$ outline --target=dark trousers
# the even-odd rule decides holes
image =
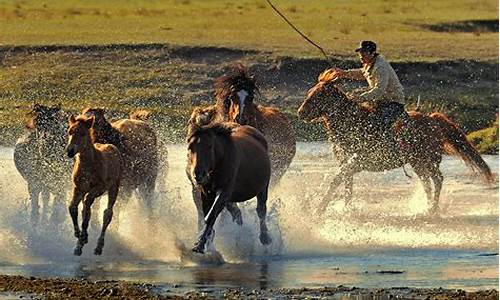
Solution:
[[[398,102],[386,102],[380,104],[377,108],[375,114],[378,120],[381,120],[383,124],[387,127],[392,127],[392,126],[396,120],[401,119],[406,120],[408,116],[404,108],[404,105]]]

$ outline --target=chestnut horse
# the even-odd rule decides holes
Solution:
[[[18,139],[14,148],[14,162],[17,169],[25,181],[26,181],[31,205],[31,215],[30,219],[32,226],[37,226],[40,218],[39,205],[39,200],[43,201],[42,221],[49,219],[49,205],[51,194],[54,196],[52,208],[51,223],[56,224],[62,221],[66,198],[66,194],[70,187],[68,184],[70,178],[71,162],[65,158],[64,151],[66,136],[66,119],[62,114],[60,105],[54,106],[46,106],[38,104],[34,104],[29,114],[31,118],[27,125],[29,132]]]
[[[253,127],[261,131],[268,141],[272,172],[271,181],[271,187],[275,186],[286,171],[295,155],[296,151],[296,139],[295,132],[290,121],[287,116],[276,108],[254,104],[255,95],[258,90],[254,77],[249,75],[247,68],[240,64],[236,66],[231,74],[225,75],[216,79],[215,84],[216,110],[221,114],[223,120]]]
[[[152,216],[152,208],[155,191],[155,184],[159,167],[157,141],[156,135],[152,128],[145,122],[137,119],[123,119],[110,123],[105,117],[105,110],[101,108],[88,108],[83,110],[82,114],[88,117],[94,117],[92,136],[93,141],[97,143],[112,144],[117,147],[122,155],[123,163],[122,190],[125,195],[125,198],[129,198],[132,192],[137,189],[139,194],[146,205],[150,220]]]
[[[407,125],[412,134],[412,140],[404,143],[390,139],[385,134],[379,120],[375,118],[372,110],[348,99],[341,89],[336,86],[334,77],[331,72],[325,71],[319,76],[317,84],[308,91],[306,98],[298,110],[299,118],[306,121],[313,121],[317,119],[322,119],[334,145],[334,153],[340,162],[340,170],[333,180],[328,190],[327,195],[319,209],[324,209],[333,192],[341,183],[345,183],[347,202],[352,196],[352,183],[354,174],[363,171],[381,172],[410,164],[415,172],[422,182],[428,199],[433,204],[429,213],[437,213],[443,177],[439,167],[443,154],[454,154],[459,156],[472,170],[477,172],[488,182],[493,180],[491,170],[475,149],[467,140],[465,135],[456,124],[440,113],[433,113],[429,115],[414,111],[409,113],[411,122]],[[434,193],[432,193],[431,180],[434,186]],[[401,133],[401,123],[399,129]]]
[[[270,176],[270,162],[268,154],[267,143],[263,135],[255,128],[248,126],[243,126],[233,123],[218,123],[200,126],[195,123],[191,123],[188,129],[188,156],[187,171],[190,181],[200,187],[201,195],[201,206],[205,222],[203,231],[193,249],[194,252],[203,253],[207,242],[214,234],[213,226],[218,216],[227,203],[243,202],[257,196],[257,213],[260,220],[260,242],[265,245],[271,243],[266,224],[266,206]]]
[[[111,144],[104,144],[94,143],[91,136],[92,125],[94,121],[93,117],[90,118],[70,116],[69,121],[67,155],[71,158],[76,157],[73,169],[73,193],[71,202],[69,206],[69,210],[73,224],[75,237],[79,239],[74,250],[74,255],[81,256],[83,247],[88,241],[88,228],[91,212],[91,207],[95,199],[108,191],[108,203],[103,215],[103,221],[101,233],[98,239],[97,245],[94,251],[94,255],[101,255],[104,244],[106,230],[112,219],[113,213],[113,208],[116,201],[119,189],[122,167],[121,154],[117,147]],[[82,222],[82,227],[80,231],[78,223],[78,206],[83,199]]]

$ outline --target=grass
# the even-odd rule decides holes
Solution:
[[[214,78],[222,73],[227,65],[241,58],[251,64],[261,62],[264,69],[272,66],[276,58],[284,55],[296,58],[320,57],[319,52],[303,40],[271,10],[263,0],[222,1],[210,0],[150,0],[66,1],[0,0],[0,144],[12,144],[21,131],[24,116],[33,102],[49,104],[61,103],[65,110],[76,113],[86,106],[106,106],[115,117],[122,117],[135,108],[145,108],[154,111],[154,121],[169,141],[180,141],[184,136],[183,128],[192,106],[212,102],[211,87]],[[498,108],[498,32],[489,25],[498,21],[498,2],[493,0],[479,1],[425,1],[379,0],[297,1],[273,0],[275,4],[305,33],[342,61],[354,57],[352,49],[363,39],[374,39],[386,57],[402,66],[398,71],[410,99],[421,95],[425,110],[441,110],[469,131],[488,126]],[[226,47],[258,51],[245,57],[232,54],[226,57],[197,50],[180,58],[168,50],[143,48],[115,49],[68,50],[45,51],[41,49],[12,52],[10,46],[150,44],[175,44],[183,46]],[[325,137],[321,127],[302,123],[296,119],[295,110],[315,74],[307,74],[308,64],[302,64],[300,70],[292,69],[290,75],[302,83],[286,97],[273,101],[292,118],[300,139],[319,139]],[[443,65],[435,62],[442,60],[462,61],[464,59],[485,63],[472,68]],[[266,90],[274,96],[290,88],[271,77],[282,71],[267,71],[267,78],[277,85]],[[434,66],[412,64],[420,61],[431,62]],[[192,59],[192,55],[201,55],[202,59]]]
[[[270,9],[263,0],[222,1],[208,0],[172,0],[168,1],[150,0],[66,1],[0,0],[0,44],[7,45],[95,44],[166,43],[195,46],[226,46],[239,48],[267,50],[282,54],[298,56],[320,56],[319,52],[304,41]],[[431,1],[381,0],[376,1],[362,0],[358,1],[344,0],[333,1],[325,0],[307,1],[275,0],[274,2],[297,26],[335,56],[352,56],[352,50],[361,39],[372,39],[378,42],[382,52],[393,60],[430,60],[463,58],[476,59],[498,59],[498,32],[490,32],[480,29],[476,30],[443,32],[431,31],[428,26],[471,20],[498,20],[498,0]]]
[[[476,131],[470,133],[467,137],[469,141],[475,145],[477,150],[482,153],[487,154],[499,154],[499,130],[498,115],[496,120],[490,127],[486,128]]]

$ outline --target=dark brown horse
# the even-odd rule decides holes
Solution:
[[[152,208],[155,191],[155,184],[159,166],[157,140],[156,135],[152,128],[145,122],[137,119],[123,119],[110,123],[105,116],[105,110],[101,108],[88,108],[83,110],[82,114],[88,117],[94,117],[92,136],[94,143],[111,144],[117,147],[120,151],[122,155],[123,161],[122,190],[126,199],[136,188],[139,194],[146,205],[150,218],[152,215]]]
[[[203,253],[207,240],[214,235],[213,226],[218,216],[227,203],[243,202],[257,196],[257,213],[260,220],[260,242],[265,245],[271,242],[266,224],[266,206],[270,176],[270,162],[265,138],[258,130],[249,126],[243,126],[233,123],[218,123],[201,126],[195,123],[190,123],[188,130],[188,159],[187,170],[188,176],[192,183],[200,187],[201,195],[201,203],[205,224],[201,236],[193,248],[194,252]]]
[[[225,121],[233,122],[244,125],[248,125],[258,129],[267,139],[269,146],[269,154],[271,162],[272,177],[271,178],[271,187],[278,183],[280,179],[284,174],[294,158],[296,151],[296,139],[295,132],[290,121],[287,116],[276,108],[259,105],[254,102],[256,94],[258,90],[254,77],[249,74],[247,69],[243,65],[239,65],[234,68],[232,73],[217,78],[215,84],[216,109]]]
[[[69,119],[67,154],[70,158],[76,157],[73,169],[72,179],[73,187],[72,199],[69,206],[69,210],[74,227],[75,238],[79,238],[74,250],[74,255],[81,255],[83,246],[88,242],[88,233],[87,231],[91,214],[91,208],[95,200],[106,192],[108,193],[108,203],[103,215],[103,221],[101,233],[98,239],[97,245],[94,251],[94,255],[101,255],[104,244],[106,230],[112,219],[113,213],[113,208],[116,202],[119,189],[122,170],[122,161],[120,152],[117,147],[111,144],[104,144],[94,143],[91,136],[92,126],[94,118],[86,118],[81,116],[76,118],[72,115]],[[83,200],[82,221],[81,231],[78,223],[78,206]]]
[[[194,126],[207,126],[211,124],[217,124],[222,122],[221,115],[217,111],[216,106],[211,106],[207,107],[196,107],[193,111],[191,116],[188,122],[188,130]],[[192,192],[193,200],[197,209],[198,215],[198,230],[202,230],[204,226],[204,218],[202,206],[201,188],[196,182],[191,180],[192,188]],[[241,212],[236,203],[230,202],[226,202],[226,208],[231,215],[234,222],[241,226],[243,223],[242,216]],[[191,178],[190,171],[187,167],[186,172],[188,178]]]
[[[299,109],[298,114],[301,119],[306,121],[323,120],[334,146],[334,153],[340,162],[340,170],[332,182],[320,210],[324,208],[335,190],[341,183],[345,184],[347,201],[351,199],[353,175],[362,171],[380,172],[404,166],[409,163],[422,182],[428,199],[432,204],[431,213],[437,213],[443,177],[439,167],[443,154],[456,154],[473,170],[478,172],[486,181],[491,181],[493,177],[490,169],[472,145],[468,142],[464,133],[459,129],[457,125],[440,113],[433,113],[429,115],[418,112],[410,112],[411,126],[411,140],[407,140],[403,143],[387,137],[378,119],[374,117],[373,111],[348,99],[342,91],[338,88],[329,72],[324,72],[319,76],[318,83],[308,91],[306,98]],[[431,180],[434,185],[434,193],[432,193]],[[399,130],[403,129],[399,123]]]
[[[65,158],[64,149],[66,141],[66,119],[61,110],[60,105],[54,106],[46,106],[38,104],[34,104],[29,114],[31,117],[27,125],[29,132],[19,138],[14,147],[14,162],[17,169],[27,183],[28,192],[31,205],[31,222],[33,226],[37,226],[39,221],[39,200],[41,199],[43,203],[42,220],[47,220],[51,209],[53,213],[50,215],[51,223],[56,224],[62,221],[65,211],[64,207],[66,200],[66,194],[70,187],[69,183],[70,179],[71,161]],[[49,206],[51,194],[54,196],[52,210]]]

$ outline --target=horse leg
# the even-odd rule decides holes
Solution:
[[[39,217],[39,207],[38,200],[40,192],[40,190],[33,184],[28,183],[28,187],[29,197],[31,205],[31,212],[30,221],[32,226],[35,227],[38,225]]]
[[[345,189],[344,192],[344,197],[346,206],[351,204],[353,192],[353,177],[352,175],[350,176],[346,176],[344,182]]]
[[[54,195],[54,197],[50,222],[53,225],[58,225],[62,223],[64,218],[63,209],[65,195],[62,193],[58,193]]]
[[[232,202],[228,202],[225,207],[230,213],[234,222],[238,224],[240,227],[243,224],[241,211],[236,203]]]
[[[267,206],[266,205],[268,197],[268,187],[266,187],[263,191],[258,194],[257,195],[257,205],[256,209],[260,222],[260,236],[259,236],[261,244],[265,245],[269,245],[272,241],[272,240],[268,233],[268,229],[266,223]]]
[[[155,186],[156,176],[147,176],[146,180],[141,184],[139,185],[138,189],[141,196],[146,205],[147,214],[148,220],[152,221],[153,217],[153,204],[155,192]]]
[[[41,220],[42,223],[47,223],[49,218],[48,219],[49,211],[50,193],[47,189],[43,189],[40,194],[40,198],[41,198],[43,204]]]
[[[228,201],[228,193],[219,190],[216,193],[215,199],[211,202],[209,198],[202,199],[202,204],[203,210],[205,217],[205,225],[203,231],[195,245],[192,250],[199,253],[204,253],[205,245],[209,237],[211,237],[213,233],[213,227],[218,216],[221,212],[225,206]]]
[[[108,191],[108,203],[103,215],[103,222],[100,236],[99,236],[96,248],[95,247],[94,254],[97,255],[101,255],[104,244],[104,242],[106,230],[112,219],[113,213],[113,208],[117,198],[118,192],[118,185]]]
[[[68,208],[70,215],[71,216],[74,228],[74,236],[78,239],[80,235],[80,231],[78,221],[78,207],[83,198],[85,194],[83,191],[79,190],[75,187],[73,190],[72,198],[70,204]]]
[[[442,187],[443,180],[443,176],[441,172],[438,167],[437,167],[431,176],[434,184],[434,195],[433,202],[431,210],[431,214],[435,214],[438,212],[439,208],[439,200]]]
[[[193,200],[195,204],[197,210],[198,216],[198,230],[200,233],[203,228],[204,224],[204,214],[203,210],[201,193],[199,189],[197,189],[193,184],[192,186],[192,192]]]
[[[90,221],[91,213],[91,207],[95,199],[95,196],[91,193],[87,193],[83,201],[82,218],[82,227],[80,235],[76,246],[75,247],[74,254],[77,255],[81,255],[83,246],[88,243],[88,226]]]
[[[425,192],[427,197],[427,200],[430,201],[432,200],[432,189],[430,176],[428,174],[428,170],[423,170],[419,168],[415,168],[414,166],[414,170],[417,175],[421,181]]]
[[[325,210],[329,201],[340,184],[344,182],[350,178],[352,179],[353,175],[357,172],[356,165],[355,163],[351,161],[341,166],[340,171],[336,174],[331,183],[323,200],[318,209],[321,212]]]

